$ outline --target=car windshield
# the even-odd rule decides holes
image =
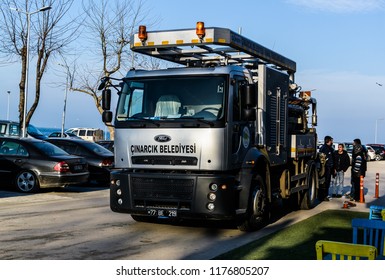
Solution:
[[[32,135],[37,135],[42,136],[44,135],[39,129],[34,126],[30,124],[29,123],[27,130],[28,133]]]
[[[224,113],[222,108],[224,107],[226,82],[225,77],[219,76],[212,76],[208,77],[173,77],[157,79],[145,79],[126,82],[119,99],[116,117],[117,121],[136,120],[140,119],[144,120],[153,121],[165,120],[170,121],[182,119],[196,119],[214,121],[223,118]]]
[[[58,156],[69,155],[69,154],[60,148],[50,143],[46,142],[35,142],[32,144],[44,154],[50,156]]]

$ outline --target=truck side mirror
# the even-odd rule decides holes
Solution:
[[[248,121],[255,121],[256,119],[256,112],[255,108],[251,108],[253,109],[243,109],[242,112],[242,119]]]
[[[105,123],[111,123],[112,121],[112,112],[110,111],[103,111],[102,116],[102,121]]]
[[[256,119],[256,111],[255,107],[257,106],[256,99],[256,85],[252,84],[246,84],[241,86],[241,99],[242,109],[241,113],[242,115],[242,119],[249,121],[255,121]]]
[[[102,108],[105,112],[106,111],[110,110],[111,98],[111,90],[109,89],[104,89],[102,92]]]
[[[242,106],[246,107],[244,108],[249,108],[256,107],[256,85],[252,84],[246,84],[242,86],[241,90]]]

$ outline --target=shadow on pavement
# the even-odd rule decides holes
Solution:
[[[33,193],[22,193],[17,191],[11,186],[2,186],[0,190],[0,199],[3,198],[16,197],[31,196],[44,193],[77,193],[92,192],[107,189],[110,187],[108,186],[100,186],[91,184],[89,185],[72,185],[64,187],[46,188],[41,189],[37,192]]]

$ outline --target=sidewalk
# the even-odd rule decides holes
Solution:
[[[372,161],[368,163],[368,168],[366,176],[364,179],[364,189],[365,199],[364,203],[360,203],[359,201],[355,202],[356,206],[349,209],[343,209],[344,210],[351,210],[356,211],[369,212],[369,207],[372,205],[380,205],[385,206],[385,161]],[[343,196],[342,198],[333,198],[328,202],[323,202],[314,209],[315,210],[338,209],[342,209],[343,201],[350,201]],[[350,192],[350,169],[345,173],[344,192]],[[376,173],[380,174],[379,175],[379,198],[375,198],[376,178]],[[380,173],[383,172],[383,174]]]
[[[323,201],[311,210],[301,210],[299,216],[297,211],[291,212],[277,221],[267,226],[264,230],[271,233],[270,231],[274,229],[286,227],[310,217],[326,210],[335,210],[352,211],[367,212],[369,217],[369,207],[372,205],[378,205],[385,206],[385,161],[370,161],[368,165],[366,176],[364,180],[365,203],[355,202],[356,206],[348,209],[344,209],[343,206],[344,201],[350,201],[343,196],[342,198],[333,198],[329,201]],[[350,193],[350,167],[345,175],[344,188],[344,192],[349,191]],[[379,173],[379,198],[374,198],[375,192],[376,173]]]

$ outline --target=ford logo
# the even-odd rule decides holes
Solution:
[[[171,137],[167,135],[158,135],[154,137],[154,140],[158,142],[167,142],[171,140]]]

